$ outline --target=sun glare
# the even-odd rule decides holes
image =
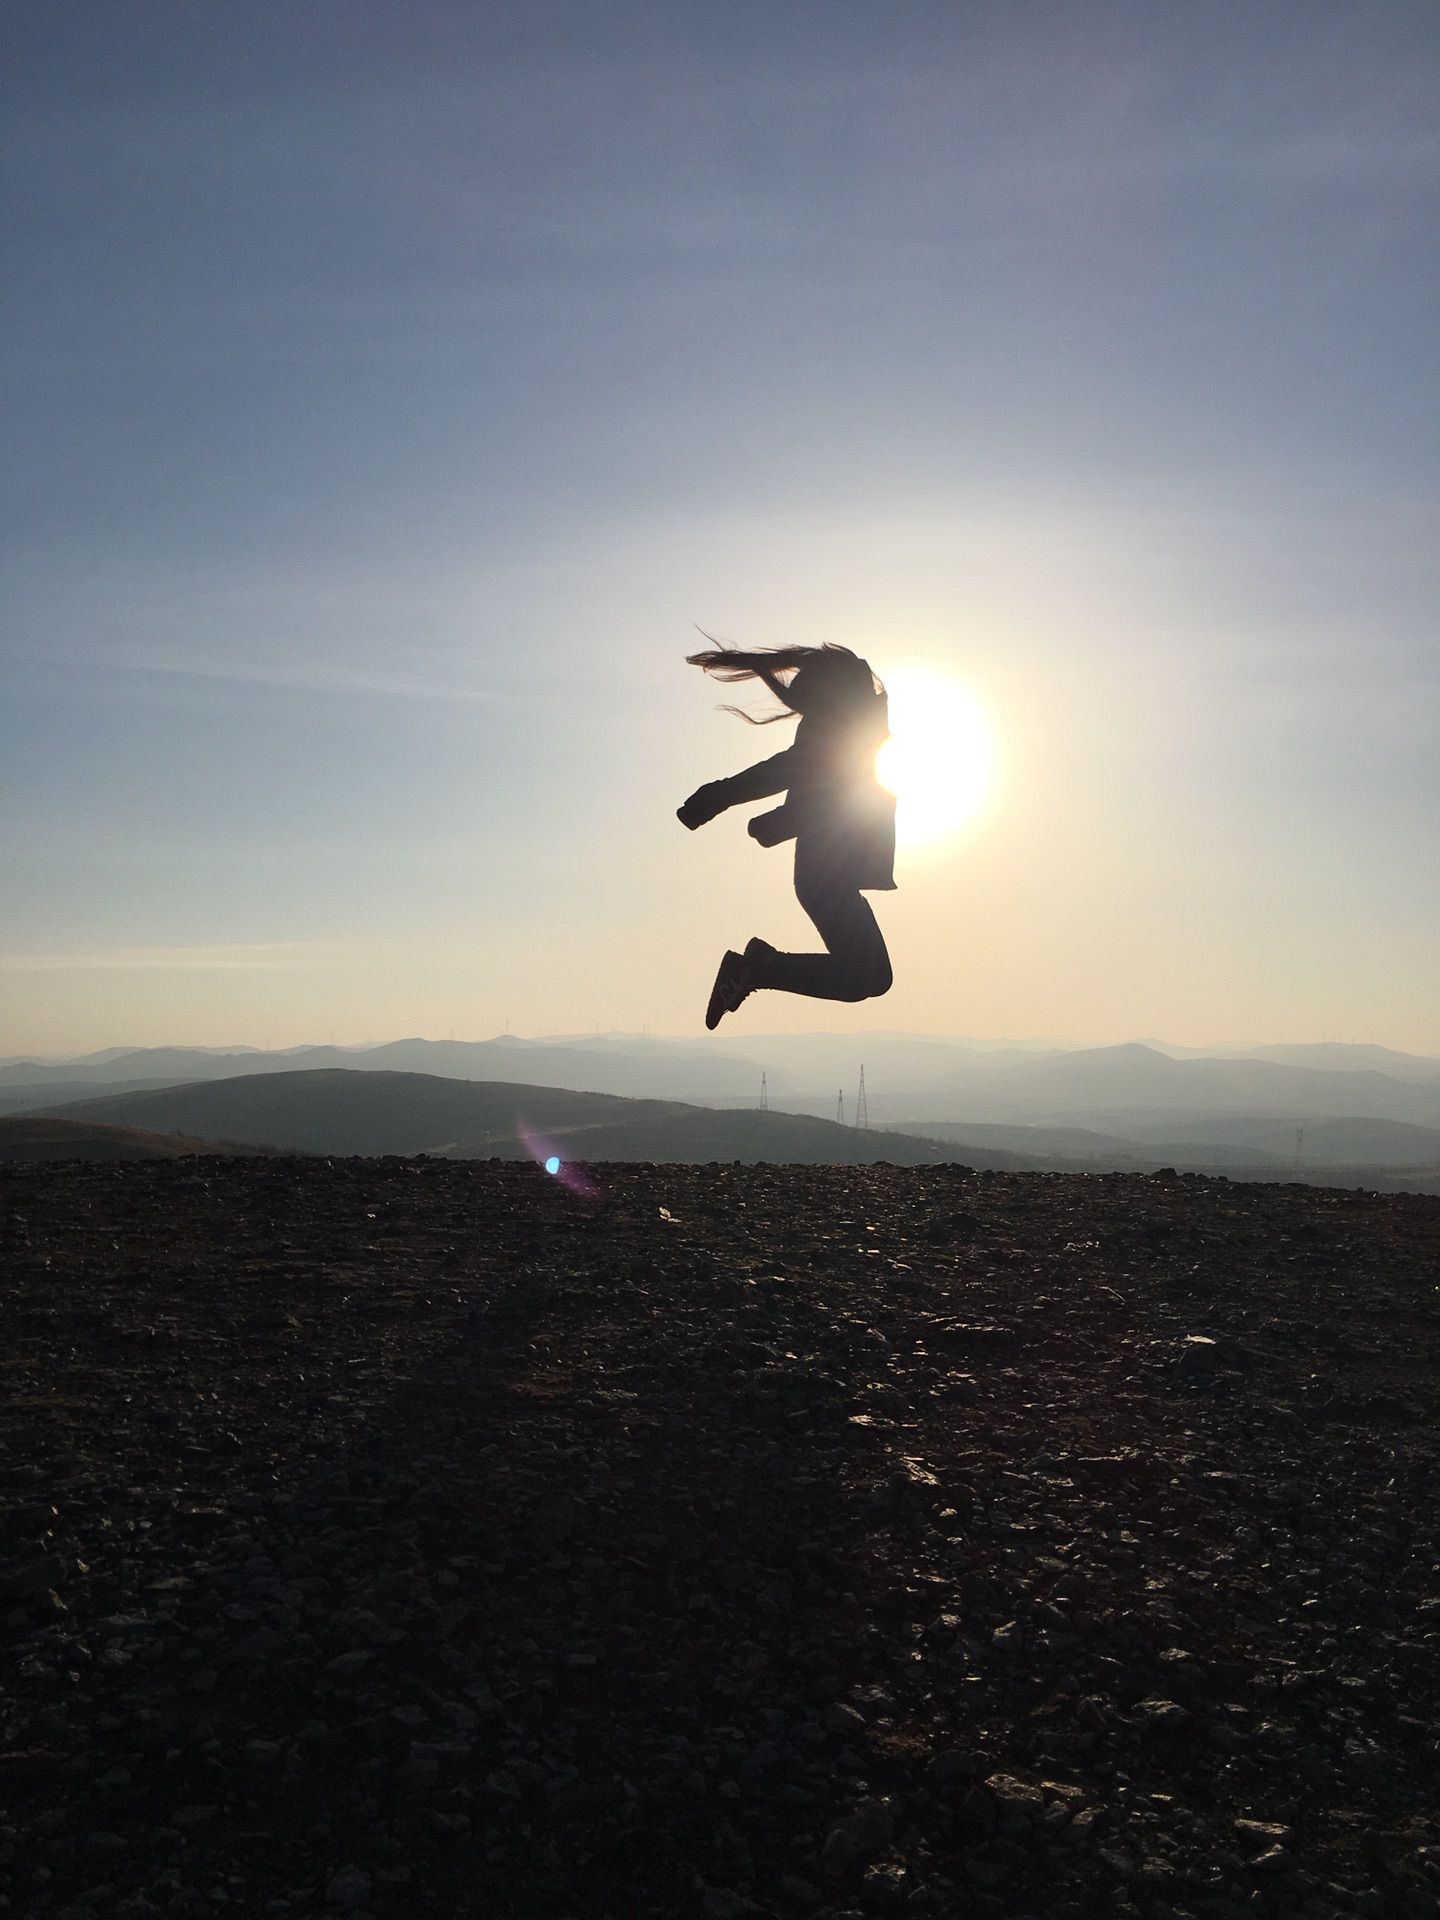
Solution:
[[[903,670],[886,675],[892,735],[877,755],[876,775],[897,800],[897,839],[902,846],[923,846],[940,840],[964,827],[981,811],[992,789],[996,758],[993,726],[985,709],[964,687],[936,673]]]

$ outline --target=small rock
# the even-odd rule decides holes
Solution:
[[[905,1898],[907,1887],[907,1873],[902,1865],[887,1862],[869,1867],[862,1876],[860,1891],[862,1902],[874,1910],[887,1911],[899,1906]]]
[[[1278,1844],[1271,1847],[1254,1858],[1249,1864],[1252,1871],[1263,1873],[1277,1872],[1287,1869],[1292,1863],[1292,1857],[1288,1850]]]
[[[762,1915],[764,1910],[748,1897],[733,1890],[707,1886],[702,1895],[701,1910],[705,1920],[748,1920],[749,1916]]]
[[[1146,1729],[1165,1731],[1179,1731],[1191,1718],[1188,1711],[1176,1702],[1161,1698],[1152,1697],[1139,1702],[1135,1709],[1135,1716]]]
[[[541,1499],[531,1514],[529,1528],[530,1536],[535,1545],[553,1548],[571,1535],[580,1514],[579,1502],[572,1496],[563,1492],[554,1492]]]
[[[1007,1813],[1034,1819],[1044,1808],[1044,1794],[1040,1787],[1021,1780],[1012,1774],[998,1772],[986,1777],[984,1784],[997,1799]]]
[[[65,1572],[64,1563],[57,1555],[46,1555],[31,1560],[0,1563],[0,1603],[27,1606],[55,1598],[50,1591]]]
[[[356,1674],[373,1662],[375,1655],[370,1650],[357,1649],[338,1656],[327,1663],[326,1671],[343,1677]]]
[[[326,1901],[328,1905],[343,1909],[354,1909],[366,1906],[372,1890],[372,1877],[355,1865],[346,1865],[333,1875],[326,1885]]]
[[[1176,1362],[1178,1369],[1183,1372],[1205,1372],[1213,1370],[1221,1361],[1222,1351],[1218,1342],[1209,1336],[1199,1335],[1188,1335],[1181,1341]]]
[[[1234,1820],[1233,1825],[1236,1832],[1242,1836],[1258,1841],[1265,1840],[1278,1842],[1289,1838],[1291,1830],[1287,1825],[1239,1817]]]
[[[188,1828],[198,1827],[207,1824],[215,1817],[219,1810],[218,1806],[211,1804],[192,1804],[181,1809],[173,1815],[173,1823],[178,1826]]]
[[[1099,1809],[1092,1807],[1082,1807],[1073,1817],[1065,1831],[1064,1837],[1067,1844],[1073,1846],[1083,1844],[1091,1835],[1100,1816]]]
[[[863,1715],[844,1702],[837,1702],[828,1709],[824,1717],[825,1728],[833,1735],[852,1736],[865,1730],[867,1723]]]
[[[972,1753],[959,1748],[951,1748],[938,1751],[926,1765],[926,1778],[932,1790],[942,1793],[951,1791],[963,1781],[978,1777],[981,1765]]]
[[[821,1863],[827,1875],[837,1879],[846,1877],[859,1866],[869,1862],[890,1843],[893,1833],[893,1819],[889,1807],[882,1802],[872,1800],[863,1803],[846,1819],[835,1826],[827,1837],[822,1850]]]

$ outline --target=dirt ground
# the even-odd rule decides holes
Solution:
[[[1440,1487],[1436,1466],[1440,1200],[1172,1176],[993,1175],[952,1168],[607,1165],[557,1180],[521,1163],[272,1158],[12,1167],[0,1177],[0,1910],[24,1916],[325,1914],[563,1920],[910,1913],[1046,1920],[1078,1915],[1434,1917],[1440,1910]]]

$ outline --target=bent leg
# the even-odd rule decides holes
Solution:
[[[887,993],[894,979],[888,953],[873,910],[857,889],[835,884],[824,876],[805,872],[797,861],[796,892],[799,903],[815,925],[828,951],[818,954],[787,954],[754,941],[746,951],[748,982],[753,988],[785,991],[816,998],[855,1002]]]

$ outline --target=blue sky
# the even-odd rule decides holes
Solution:
[[[534,5],[63,5],[7,15],[4,581],[0,633],[0,1052],[153,1041],[255,1042],[613,1026],[695,1032],[718,951],[754,932],[808,946],[780,855],[762,856],[731,820],[691,839],[671,818],[684,793],[757,749],[683,661],[696,622],[749,645],[839,639],[889,668],[953,676],[993,714],[1001,770],[991,804],[963,835],[910,856],[882,909],[898,985],[866,1022],[939,1031],[1110,1039],[1371,1038],[1438,1053],[1436,518],[1437,12],[1418,5]],[[834,1026],[836,1011],[770,995],[741,1016],[758,1029]]]

